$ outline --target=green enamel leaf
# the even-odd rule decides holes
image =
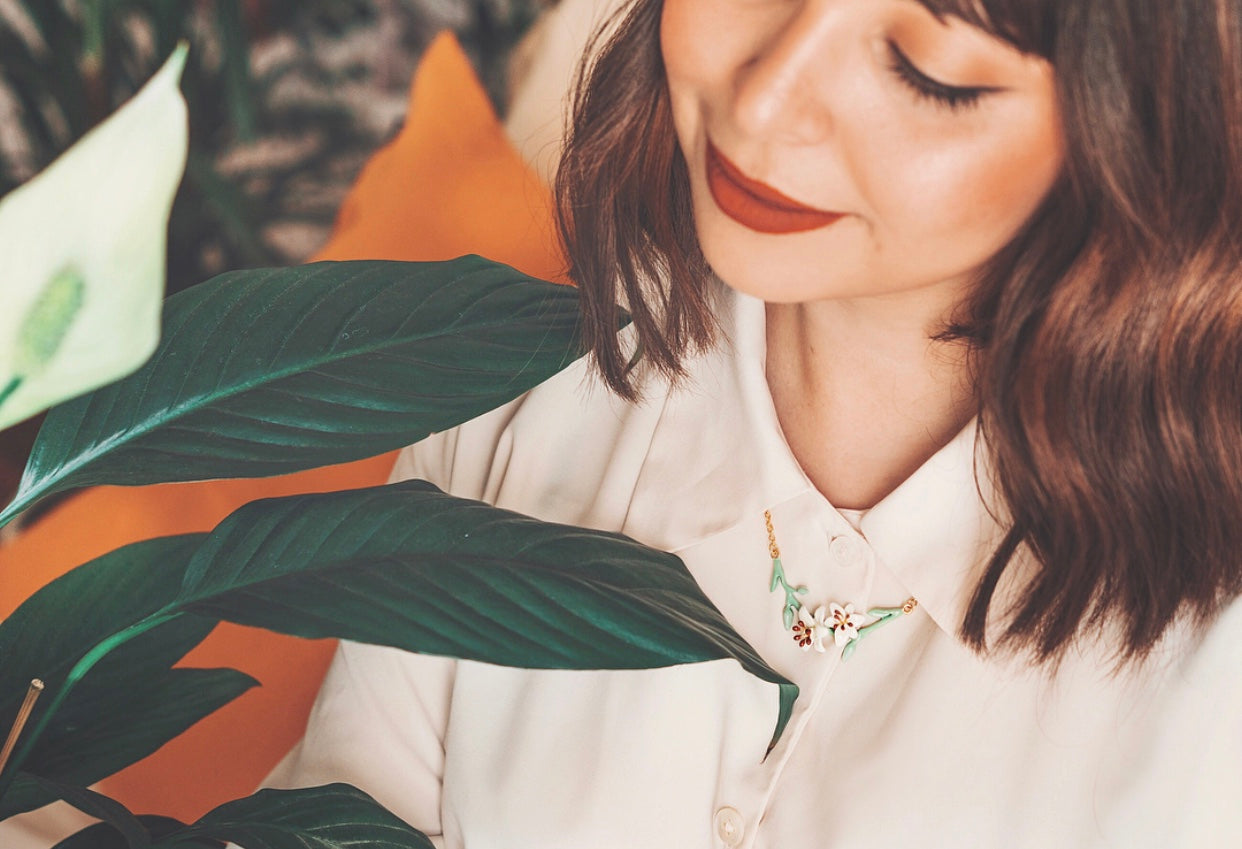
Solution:
[[[511,268],[476,256],[441,263],[347,262],[229,273],[175,295],[166,302],[163,340],[152,359],[131,377],[49,411],[15,499],[0,515],[2,525],[43,496],[65,489],[96,484],[132,485],[213,478],[275,475],[384,453],[494,409],[560,370],[579,355],[577,291],[534,280]]]
[[[0,259],[5,270],[0,303],[0,429],[16,423],[56,403],[109,382],[137,368],[157,346],[159,331],[159,311],[163,293],[167,221],[188,150],[186,108],[177,85],[187,52],[184,44],[131,100],[30,181],[0,199]]]

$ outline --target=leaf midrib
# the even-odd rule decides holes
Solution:
[[[15,512],[12,508],[29,504],[34,500],[29,496],[42,490],[44,495],[58,482],[68,479],[117,446],[134,442],[162,426],[173,424],[205,406],[240,395],[266,383],[272,384],[291,376],[354,356],[363,356],[385,348],[421,342],[451,334],[452,330],[460,326],[460,320],[436,330],[411,337],[397,343],[391,342],[394,336],[350,350],[348,357],[335,357],[324,355],[312,358],[299,367],[291,367],[267,373],[267,380],[248,381],[244,384],[234,384],[230,391],[195,395],[166,410],[164,415],[158,417],[154,414],[122,432],[97,442],[74,463],[60,466],[57,474],[36,479],[29,487],[24,486],[12,503],[0,513],[0,519]],[[512,325],[511,318],[470,325],[472,330],[484,331]],[[505,286],[528,285],[530,281],[516,281]],[[550,329],[542,338],[547,339],[550,334]],[[536,355],[537,348],[527,363]],[[513,377],[522,374],[520,369]]]

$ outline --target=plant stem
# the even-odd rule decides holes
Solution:
[[[223,69],[226,99],[237,141],[245,143],[252,141],[257,137],[257,122],[252,93],[251,75],[249,63],[249,45],[240,0],[224,0],[217,5],[218,30],[223,48]]]
[[[38,679],[33,679],[30,684],[25,697],[20,707],[10,731],[0,752],[0,773],[7,762],[33,709],[34,705],[44,688],[43,682]]]
[[[5,795],[20,769],[58,710],[73,689],[95,665],[114,650],[140,635],[181,615],[180,611],[169,611],[165,609],[103,640],[83,656],[70,671],[51,702],[4,770],[0,775],[0,800]]]

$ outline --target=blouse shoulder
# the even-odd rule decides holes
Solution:
[[[1242,597],[1230,603],[1197,642],[1187,656],[1180,675],[1183,683],[1202,692],[1212,692],[1222,707],[1227,705],[1232,708],[1227,715],[1238,730],[1238,755],[1242,756]]]
[[[629,404],[612,393],[582,358],[513,401],[450,430],[437,433],[400,452],[391,480],[425,479],[451,495],[483,501],[542,519],[607,530],[617,529],[626,512],[665,402],[666,393],[655,392],[644,402]]]

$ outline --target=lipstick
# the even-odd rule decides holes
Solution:
[[[807,231],[827,226],[843,217],[843,213],[820,210],[795,201],[774,188],[747,176],[721,153],[709,140],[707,144],[706,159],[707,183],[715,202],[724,213],[747,228],[760,232],[777,234]]]

